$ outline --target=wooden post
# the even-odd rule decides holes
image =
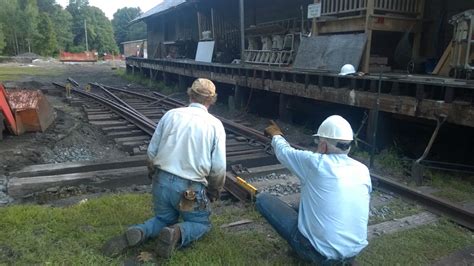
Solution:
[[[240,34],[241,48],[241,61],[243,64],[244,60],[245,56],[244,57],[245,49],[245,11],[244,0],[240,0],[239,2],[239,6],[240,24]]]
[[[202,20],[201,16],[202,16],[200,11],[197,11],[197,15],[198,31],[199,41],[202,40],[202,26],[201,22]]]
[[[234,89],[234,101],[235,109],[237,110],[241,110],[244,106],[244,95],[243,88],[238,85],[236,85]]]
[[[169,85],[169,80],[168,75],[164,70],[162,73],[163,77],[163,81],[165,85]]]
[[[362,71],[366,73],[369,73],[370,55],[372,43],[372,16],[374,13],[374,1],[376,0],[367,0],[366,19],[365,28],[365,32],[367,36],[367,40],[365,53],[362,62]]]
[[[153,77],[153,71],[151,67],[149,70],[149,87],[153,86],[152,85]]]
[[[290,98],[291,96],[283,94],[280,94],[279,97],[279,119],[285,122],[292,122],[292,117],[291,113],[288,109],[288,105],[290,104]]]
[[[180,75],[178,77],[178,87],[180,91],[184,91],[186,90],[186,86],[185,77],[186,76]]]
[[[212,36],[213,40],[217,40],[216,36],[215,27],[215,19],[214,8],[211,8],[211,24]]]
[[[311,35],[313,36],[317,36],[319,35],[319,31],[317,22],[317,18],[313,18],[312,20],[312,24]],[[315,5],[316,4],[321,3],[321,0],[314,0]]]
[[[425,2],[424,0],[420,0],[417,9],[418,9],[417,24],[415,27],[415,31],[413,44],[413,48],[412,55],[413,59],[417,59],[418,58],[420,54],[420,50],[422,34],[422,25],[424,13]]]

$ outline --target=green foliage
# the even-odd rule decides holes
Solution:
[[[428,184],[438,189],[440,191],[435,192],[434,195],[456,202],[474,201],[474,185],[472,181],[472,176],[467,176],[462,174],[437,171],[433,170],[425,171],[425,175],[429,178],[426,181]]]
[[[44,56],[52,55],[57,49],[57,44],[56,35],[54,29],[53,24],[50,18],[47,13],[42,13],[39,20],[38,29],[39,36],[35,40],[35,50],[40,54]]]
[[[113,30],[111,22],[99,8],[91,6],[89,6],[88,1],[82,0],[70,0],[68,7],[65,9],[72,15],[73,21],[72,30],[74,35],[73,46],[76,47],[85,47],[86,39],[84,27],[84,21],[86,22],[87,32],[87,37],[89,50],[97,50],[100,54],[105,53],[118,53],[118,48],[116,43],[115,43]]]
[[[117,69],[117,72],[116,70],[117,75],[133,83],[140,84],[140,85],[149,87],[149,89],[158,91],[159,92],[167,95],[175,92],[178,91],[177,85],[173,86],[168,86],[163,82],[154,80],[150,80],[150,79],[143,76],[137,75],[127,74],[124,69]]]
[[[26,52],[32,52],[47,56],[53,55],[62,50],[66,51],[81,52],[85,50],[85,40],[84,21],[88,22],[87,28],[90,50],[96,50],[100,53],[111,53],[118,52],[118,48],[115,42],[112,25],[110,21],[100,9],[90,6],[87,0],[71,0],[68,7],[64,9],[54,0],[0,0],[0,25],[4,25],[2,33],[6,54],[16,55]]]
[[[58,5],[55,5],[50,17],[53,22],[54,32],[55,30],[58,51],[69,51],[69,47],[71,47],[73,42],[72,23],[73,18],[69,12]]]
[[[124,7],[116,11],[113,16],[112,23],[115,35],[115,39],[118,45],[119,44],[126,41],[145,39],[146,37],[146,25],[144,22],[140,22],[130,25],[129,24],[130,22],[141,14],[140,8],[134,8]],[[122,47],[120,47],[121,51],[123,52]]]
[[[57,40],[58,32],[69,31],[68,23],[64,21],[57,21],[56,18],[62,18],[57,13],[63,9],[52,0],[0,0],[0,24],[4,24],[4,32],[7,45],[5,50],[6,54],[18,54],[26,52],[33,52],[45,55],[52,55],[57,49]],[[49,20],[45,16],[49,16]],[[56,30],[61,28],[61,31]]]
[[[29,52],[33,52],[32,48],[34,44],[35,39],[41,36],[39,35],[37,27],[39,19],[39,12],[36,0],[18,0],[19,8],[20,12],[19,13],[19,19],[20,23],[15,27],[18,27],[20,36],[22,36],[24,50]]]
[[[0,54],[2,54],[2,52],[6,45],[5,39],[5,35],[3,30],[3,26],[4,25],[0,24]]]

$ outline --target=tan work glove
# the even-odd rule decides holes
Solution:
[[[154,166],[153,161],[149,160],[147,160],[148,176],[149,179],[151,180],[153,177],[154,173],[156,169],[155,164]]]
[[[270,124],[264,131],[264,135],[267,136],[272,137],[276,135],[283,135],[283,134],[281,130],[277,124],[272,120],[270,120]]]

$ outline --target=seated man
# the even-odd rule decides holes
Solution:
[[[265,129],[265,133],[272,137],[272,146],[279,161],[301,180],[301,198],[298,212],[276,197],[266,193],[262,193],[257,196],[256,206],[259,211],[302,259],[312,263],[327,265],[336,264],[351,264],[356,255],[367,245],[367,230],[371,185],[371,181],[368,168],[364,165],[349,157],[348,154],[353,137],[352,127],[344,118],[334,115],[326,119],[319,128],[315,140],[318,145],[317,152],[295,150],[282,136],[282,132],[275,123]]]
[[[154,210],[154,216],[143,223],[128,228],[125,233],[108,241],[103,248],[103,253],[108,256],[117,256],[129,247],[138,245],[149,239],[158,238],[156,252],[160,257],[169,258],[174,250],[188,245],[197,240],[210,230],[210,202],[219,198],[219,194],[224,185],[226,168],[225,149],[226,136],[224,128],[220,120],[208,113],[208,108],[215,103],[217,97],[215,85],[209,79],[197,79],[188,90],[189,99],[191,103],[188,107],[178,108],[169,111],[161,118],[148,147],[149,166],[152,179],[152,187]],[[180,216],[183,221],[179,222]]]

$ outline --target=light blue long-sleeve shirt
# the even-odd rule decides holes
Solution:
[[[330,259],[340,259],[356,256],[367,244],[367,229],[369,212],[370,194],[372,188],[368,167],[344,154],[323,154],[306,151],[297,150],[291,147],[287,141],[281,136],[273,136],[272,145],[279,161],[301,180],[301,200],[299,205],[298,224],[298,229],[312,244],[318,252]]]
[[[213,189],[222,189],[225,180],[226,162],[226,147],[225,145],[226,137],[224,128],[220,120],[209,114],[205,106],[197,103],[193,103],[186,107],[173,109],[167,112],[159,122],[147,150],[149,159],[153,161],[154,165],[160,169],[192,181],[199,182]]]

